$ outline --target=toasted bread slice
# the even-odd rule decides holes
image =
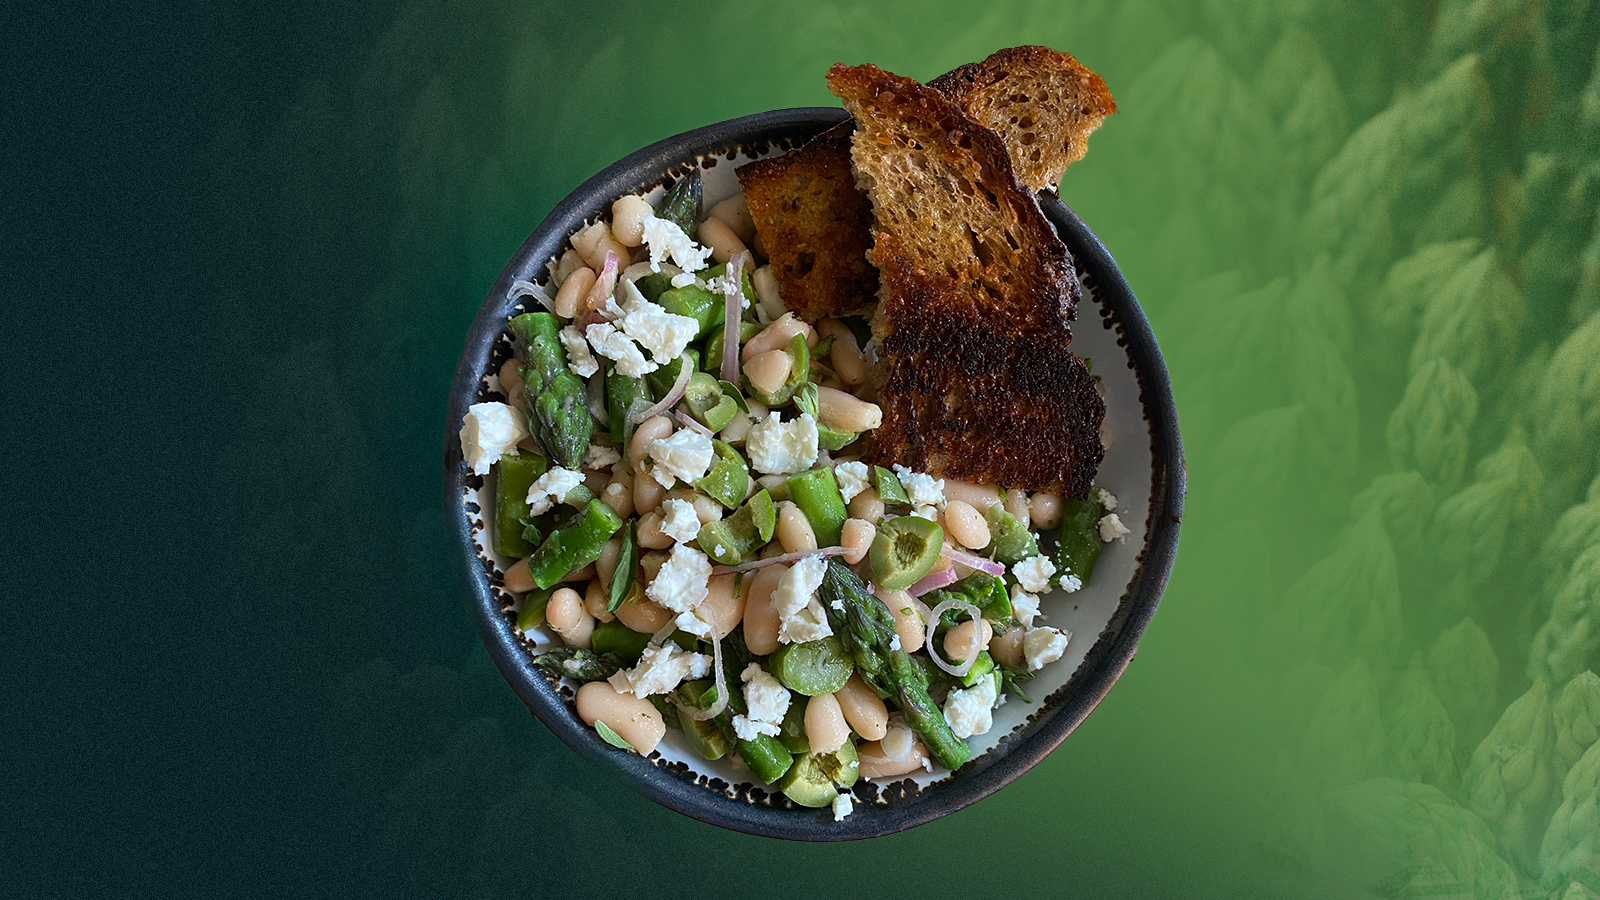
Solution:
[[[940,91],[975,121],[998,133],[1006,145],[1019,181],[1035,190],[1054,188],[1069,165],[1085,156],[1088,136],[1117,108],[1103,79],[1068,55],[1042,46],[1023,46],[1000,50],[981,62],[966,64],[933,80],[928,86]]]
[[[881,273],[879,304],[872,327],[887,374],[879,393],[884,420],[874,434],[873,458],[937,475],[1086,497],[1104,450],[1098,437],[1105,407],[1083,363],[1067,349],[1078,287],[1067,250],[1027,189],[1017,181],[1003,142],[936,90],[869,65],[850,67],[832,66],[827,82],[857,122],[851,151],[858,184],[872,201],[875,216],[873,258]]]
[[[854,123],[844,123],[794,151],[741,167],[737,173],[787,307],[808,321],[859,312],[878,291],[877,271],[863,261],[871,242],[869,204],[856,188],[850,168],[849,139]],[[1020,181],[1034,189],[1053,187],[1069,164],[1085,155],[1088,136],[1116,106],[1102,79],[1068,55],[1044,47],[1028,46],[1000,50],[980,63],[967,64],[928,84],[956,102],[966,116],[1000,134]]]
[[[875,301],[879,274],[866,258],[871,245],[871,208],[868,199],[857,189],[850,165],[850,125],[846,122],[787,154],[743,165],[736,172],[779,286],[785,307],[808,321],[859,312]]]

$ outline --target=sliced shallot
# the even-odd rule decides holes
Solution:
[[[955,563],[998,577],[1004,575],[1006,570],[1003,564],[947,547],[941,551],[941,556]]]
[[[914,598],[954,583],[958,578],[954,566],[941,569],[930,573],[912,585],[907,590]]]
[[[944,660],[939,653],[934,641],[935,631],[944,612],[950,609],[959,609],[969,614],[973,621],[977,621],[981,616],[980,611],[973,605],[960,599],[948,599],[934,607],[929,616],[924,647],[932,660],[943,671],[957,677],[964,677],[975,663],[978,657],[978,653],[970,653],[967,659],[958,666],[953,666]]]
[[[631,410],[627,417],[629,425],[636,425],[668,410],[681,398],[694,371],[694,367],[686,357],[680,357],[681,361],[679,374],[672,387],[660,401],[636,415]]]
[[[800,551],[763,559],[748,561],[732,566],[716,566],[712,568],[712,575],[721,575],[749,571],[777,564],[795,562],[808,557],[829,557],[842,555],[847,551],[841,545],[816,550]]]

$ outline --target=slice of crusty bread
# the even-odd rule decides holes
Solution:
[[[1086,155],[1088,137],[1116,107],[1103,79],[1068,55],[1040,45],[1002,49],[981,62],[966,64],[933,80],[928,85],[944,94],[975,121],[997,132],[1004,139],[1019,180],[1034,190],[1055,187],[1068,166]]]
[[[875,218],[872,256],[882,278],[873,328],[886,376],[879,393],[884,423],[874,431],[873,459],[943,476],[1086,497],[1103,452],[1098,435],[1105,408],[1083,363],[1067,349],[1077,285],[1068,252],[1029,191],[1017,181],[1003,141],[934,89],[870,66],[837,65],[829,69],[828,84],[857,122],[851,151],[858,184],[872,201]]]
[[[848,138],[854,124],[847,122],[789,153],[745,165],[737,173],[787,307],[808,321],[859,312],[877,291],[877,272],[863,262],[863,252],[871,245],[869,204],[853,184]],[[1102,79],[1067,55],[1044,47],[1026,46],[1001,50],[981,62],[965,65],[928,84],[953,99],[968,117],[999,133],[1021,182],[1035,189],[1054,186],[1067,166],[1085,154],[1088,136],[1115,107]]]
[[[879,274],[866,258],[871,245],[871,208],[868,199],[858,190],[850,164],[850,124],[846,122],[787,154],[745,164],[736,172],[780,289],[785,307],[808,321],[859,312],[875,301]]]

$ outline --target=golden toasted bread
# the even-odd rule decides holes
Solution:
[[[860,312],[877,292],[877,271],[863,257],[871,245],[869,204],[856,188],[850,171],[849,138],[854,123],[844,123],[794,151],[739,168],[738,177],[770,260],[786,307],[808,321]],[[1088,136],[1116,106],[1102,79],[1068,55],[1036,45],[1000,50],[983,61],[956,68],[928,84],[954,101],[968,117],[1000,134],[1020,181],[1034,189],[1053,187],[1069,164],[1085,155]]]
[[[785,307],[808,321],[858,312],[873,303],[878,289],[878,274],[866,257],[871,245],[871,205],[857,188],[850,166],[850,125],[846,123],[783,155],[743,165],[736,173],[778,284]]]
[[[928,86],[942,92],[970,118],[998,133],[1005,143],[1019,181],[1035,190],[1055,187],[1066,168],[1086,154],[1088,137],[1116,107],[1103,79],[1068,55],[1042,46],[1023,46],[1000,50],[981,62],[966,64],[933,80]]]
[[[878,395],[884,422],[874,433],[873,458],[941,476],[1086,497],[1104,450],[1098,437],[1105,407],[1083,363],[1067,349],[1078,284],[1066,249],[1027,188],[1017,180],[1003,141],[936,90],[868,65],[848,67],[838,63],[828,73],[829,86],[853,116],[852,160],[858,184],[872,201],[875,219],[872,255],[882,277],[873,328],[886,375]]]

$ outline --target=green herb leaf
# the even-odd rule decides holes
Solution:
[[[623,749],[636,752],[635,747],[615,732],[602,721],[598,720],[595,723],[595,729],[601,738],[613,746]]]

